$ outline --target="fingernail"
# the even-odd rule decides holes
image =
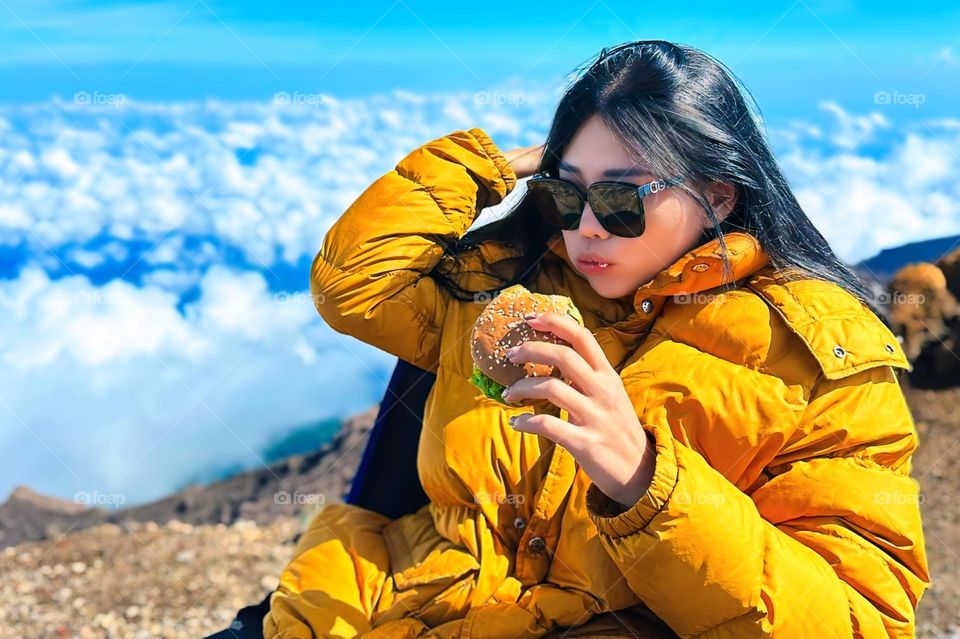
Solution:
[[[524,315],[524,319],[527,320],[535,319],[539,317],[539,313],[533,312]]]
[[[501,396],[502,398],[506,399],[508,394],[509,394],[510,390],[511,389],[507,388],[502,391]]]
[[[506,355],[508,358],[512,358],[516,353],[519,347],[519,344],[518,346],[514,346],[509,348],[505,351]]]
[[[517,419],[517,416],[511,416],[509,419],[509,424],[511,427],[515,426],[515,423]]]

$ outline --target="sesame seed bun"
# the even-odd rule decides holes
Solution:
[[[471,348],[474,370],[471,380],[488,397],[509,406],[533,406],[556,414],[555,410],[548,409],[546,400],[524,400],[516,404],[507,404],[500,395],[504,387],[526,377],[555,377],[565,380],[560,369],[552,365],[532,362],[513,364],[506,356],[507,349],[530,340],[569,345],[569,343],[550,332],[534,330],[523,318],[526,314],[532,312],[550,312],[568,314],[580,324],[584,324],[581,314],[568,296],[532,293],[521,285],[514,285],[503,290],[487,304],[475,323],[471,336]]]

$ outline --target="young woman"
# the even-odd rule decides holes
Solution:
[[[438,375],[426,404],[416,470],[431,503],[396,521],[352,505],[330,504],[314,518],[279,581],[264,628],[266,637],[468,638],[601,637],[912,637],[916,604],[929,581],[918,504],[918,483],[909,476],[917,435],[894,369],[910,368],[896,339],[867,304],[864,287],[835,255],[798,205],[731,71],[697,48],[645,40],[605,49],[574,81],[561,100],[544,146],[502,152],[481,128],[454,132],[420,146],[363,192],[329,231],[312,266],[311,285],[320,314],[332,326]],[[491,401],[471,384],[470,328],[491,294],[518,282],[539,293],[569,295],[582,313],[585,327],[554,313],[527,320],[536,328],[557,334],[572,346],[528,342],[512,358],[558,365],[574,384],[546,378],[526,378],[508,388],[507,401],[544,397],[562,409],[560,419]],[[503,219],[467,232],[480,209],[495,204],[534,171],[522,202]]]

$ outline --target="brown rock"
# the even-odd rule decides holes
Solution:
[[[889,286],[889,318],[894,332],[903,337],[903,349],[909,360],[914,361],[928,344],[946,336],[949,332],[948,321],[958,313],[957,300],[947,287],[945,274],[934,264],[920,262],[905,266],[896,273]]]

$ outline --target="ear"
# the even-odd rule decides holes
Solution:
[[[737,190],[733,184],[722,182],[712,182],[707,188],[704,194],[717,216],[721,221],[725,219],[733,209],[737,201]],[[714,228],[712,222],[708,222],[706,228]]]

